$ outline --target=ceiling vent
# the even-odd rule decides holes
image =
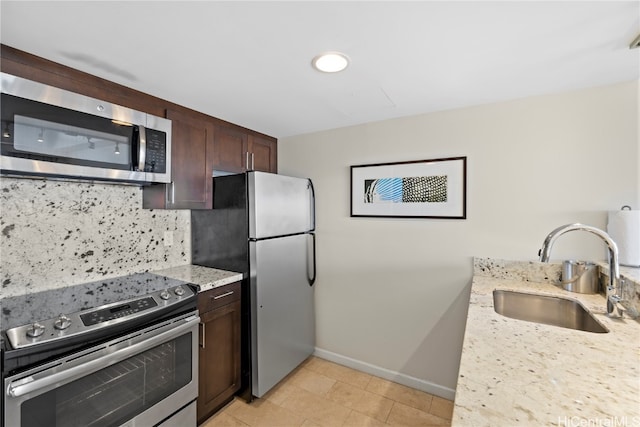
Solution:
[[[630,49],[639,48],[640,46],[640,33],[633,41],[630,45]]]

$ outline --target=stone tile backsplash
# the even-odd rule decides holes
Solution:
[[[144,272],[191,263],[190,210],[142,210],[142,188],[134,186],[12,178],[1,177],[0,185],[0,298],[82,283],[139,272]],[[173,246],[164,246],[164,232],[173,232]]]
[[[562,264],[536,262],[530,261],[516,261],[488,258],[474,257],[474,275],[490,277],[501,279],[518,280],[529,282],[547,283],[556,284],[560,282],[562,268]]]

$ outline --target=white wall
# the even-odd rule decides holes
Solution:
[[[638,131],[638,82],[403,118],[287,138],[279,141],[279,173],[310,177],[315,183],[317,198],[317,248],[318,278],[316,292],[318,354],[389,377],[450,398],[455,388],[474,256],[533,261],[545,236],[555,227],[569,222],[581,222],[606,229],[606,212],[630,203],[636,209],[640,201]],[[351,218],[349,210],[350,165],[451,157],[468,156],[468,220]],[[555,246],[551,258],[605,259],[604,245],[589,233],[571,233],[562,237]]]

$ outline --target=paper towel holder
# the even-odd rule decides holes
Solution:
[[[628,267],[636,268],[640,267],[640,235],[637,230],[640,228],[640,211],[634,211],[630,205],[623,205],[620,210],[614,211],[609,211],[609,217],[607,225],[607,230],[619,246],[620,256],[620,265]]]

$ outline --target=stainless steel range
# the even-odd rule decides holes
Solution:
[[[5,427],[60,426],[196,426],[195,400],[198,392],[197,360],[199,316],[196,307],[197,289],[189,283],[148,273],[142,273],[107,280],[9,298],[1,300],[2,339],[3,421]]]

